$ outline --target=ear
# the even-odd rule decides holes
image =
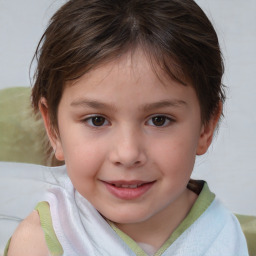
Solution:
[[[203,155],[208,149],[210,145],[211,144],[215,129],[218,123],[220,116],[222,112],[222,106],[223,108],[222,102],[219,102],[218,108],[216,110],[214,114],[211,119],[207,123],[202,126],[202,128],[201,132],[197,149],[197,155]]]
[[[64,161],[64,156],[61,141],[59,136],[56,131],[53,127],[50,121],[48,107],[47,102],[45,98],[41,98],[39,105],[39,109],[43,118],[44,123],[46,131],[52,147],[54,151],[55,157],[60,161]]]

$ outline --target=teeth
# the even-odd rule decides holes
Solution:
[[[132,185],[130,186],[128,187],[130,188],[136,188],[140,185]]]
[[[132,188],[133,189],[138,187],[142,185],[142,184],[127,185],[119,184],[112,184],[115,186],[119,188]]]

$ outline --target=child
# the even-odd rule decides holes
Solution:
[[[46,201],[38,204],[35,211],[22,222],[14,234],[10,243],[8,255],[98,255],[124,256],[129,255],[172,255],[243,256],[248,255],[246,242],[236,218],[221,205],[204,181],[194,181],[190,179],[196,155],[203,155],[209,147],[222,110],[224,95],[222,84],[223,66],[217,36],[209,20],[193,0],[70,0],[53,16],[37,50],[38,64],[32,96],[34,108],[41,111],[49,138],[57,159],[65,162],[65,166],[53,171],[52,188],[46,193]]]

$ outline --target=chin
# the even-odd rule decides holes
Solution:
[[[130,211],[126,211],[122,214],[119,210],[118,215],[116,212],[109,215],[109,217],[105,215],[104,216],[111,221],[115,223],[122,224],[131,224],[140,223],[145,221],[151,218],[150,217],[148,214],[148,212],[143,214],[144,213],[140,213],[136,212],[129,210]]]

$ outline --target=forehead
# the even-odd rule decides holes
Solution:
[[[125,73],[134,79],[139,81],[144,75],[150,76],[153,81],[158,80],[160,81],[156,81],[166,87],[170,82],[185,86],[191,84],[185,80],[183,73],[179,70],[182,69],[173,61],[168,60],[168,68],[164,60],[160,60],[155,56],[147,49],[140,47],[136,47],[135,49],[131,49],[123,54],[114,58],[110,57],[105,61],[100,62],[98,65],[90,69],[90,71],[80,72],[83,75],[79,75],[79,79],[74,79],[66,82],[64,86],[65,87],[73,86],[86,77],[87,80],[94,84],[100,83],[102,81],[111,73],[117,81],[121,77],[121,73]],[[172,73],[170,76],[170,71]]]
[[[183,85],[167,76],[158,66],[152,66],[152,63],[146,55],[141,51],[137,51],[135,52],[126,54],[115,60],[101,65],[93,69],[76,80],[67,84],[63,94],[62,101],[68,102],[69,105],[76,106],[88,105],[87,102],[91,106],[103,106],[110,105],[118,107],[127,107],[131,101],[132,103],[131,108],[136,105],[137,108],[149,109],[155,106],[161,106],[163,107],[168,105],[177,106],[188,105],[194,103],[198,104],[196,95],[194,89],[189,85]]]

